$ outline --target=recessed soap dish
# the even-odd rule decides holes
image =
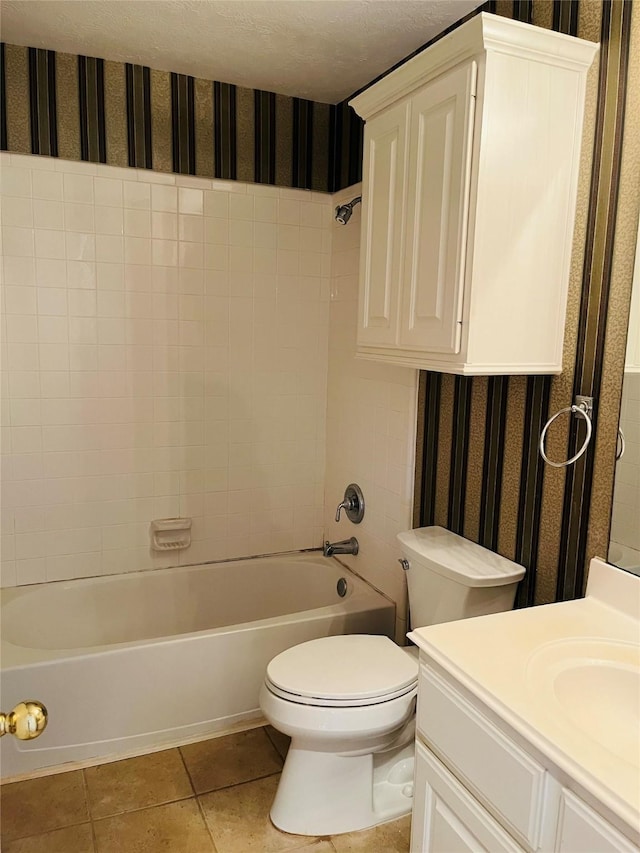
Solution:
[[[153,520],[150,525],[151,543],[152,549],[156,551],[181,550],[189,547],[191,543],[191,534],[192,518],[168,518]]]

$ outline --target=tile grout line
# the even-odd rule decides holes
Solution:
[[[197,805],[198,809],[205,826],[207,832],[211,840],[213,848],[213,853],[217,853],[218,849],[214,838],[212,829],[209,824],[204,813],[203,807],[197,794],[195,798]]]
[[[87,820],[79,821],[54,827],[50,829],[26,835],[22,835],[11,838],[3,838],[1,843],[8,844],[19,842],[68,829],[75,827],[87,825],[92,823],[91,817]],[[2,849],[0,845],[0,851]]]
[[[103,817],[90,818],[92,823],[97,823],[126,815],[135,813],[176,803],[184,802],[190,799],[195,799],[198,795],[192,794],[187,796],[162,801],[122,811],[115,812],[112,814],[101,816]]]
[[[89,818],[90,829],[93,848],[94,853],[97,851],[97,842],[95,829],[93,816],[91,808],[88,783],[85,774],[85,768],[81,768],[82,779],[85,796],[87,811]]]
[[[176,747],[187,776],[190,785],[193,792],[193,795],[197,797],[197,792],[196,792],[194,783],[184,756],[182,752],[182,746]]]
[[[282,766],[281,765],[280,771],[282,771],[286,757],[281,754],[276,744],[270,735],[267,726],[262,726],[262,731],[267,741],[273,750],[280,761]]]
[[[232,788],[250,784],[254,782],[270,778],[281,774],[282,768],[272,773],[268,773],[263,775],[254,777],[250,779],[225,785],[195,794],[196,798],[223,791],[228,790]]]
[[[284,763],[286,759],[286,755],[282,755],[276,743],[272,737],[269,731],[269,726],[262,726],[263,730],[266,736],[274,749],[281,760],[284,767]]]

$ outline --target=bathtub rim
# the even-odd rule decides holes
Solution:
[[[265,627],[281,623],[292,624],[308,620],[310,613],[329,616],[332,611],[337,615],[343,613],[347,602],[354,598],[380,596],[394,608],[394,622],[397,612],[396,602],[339,560],[332,556],[331,566],[349,574],[355,587],[350,596],[332,604],[229,625],[216,628],[206,628],[196,631],[122,642],[72,648],[42,649],[18,645],[0,637],[0,674],[11,670],[34,667],[46,662],[72,660],[119,653],[133,647],[187,642],[210,634],[219,634],[246,631],[258,626]],[[182,570],[264,559],[288,557],[293,559],[322,553],[320,549],[308,549],[304,551],[286,552],[225,560],[210,561],[160,569],[49,582],[59,584],[79,583],[89,585],[94,582],[98,583],[150,575],[172,573],[179,574]],[[18,590],[31,591],[46,584],[32,584],[19,587],[4,588],[1,592]]]

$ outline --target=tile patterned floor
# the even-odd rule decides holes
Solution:
[[[365,831],[323,838],[314,838],[284,834],[271,825],[268,815],[288,744],[286,738],[268,726],[131,759],[0,787],[2,850],[6,853],[281,853],[406,853],[409,849],[410,817]]]

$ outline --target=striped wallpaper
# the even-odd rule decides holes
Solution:
[[[336,106],[124,63],[2,43],[0,47],[0,149],[20,153],[37,154],[178,173],[325,191],[337,189],[343,177],[348,182],[355,180],[355,164],[342,175],[342,149],[344,123],[355,122],[346,115],[346,105]]]
[[[431,372],[421,373],[415,524],[440,524],[522,564],[529,570],[519,589],[520,606],[574,598],[582,593],[588,560],[597,553],[606,556],[624,347],[634,252],[633,228],[637,226],[640,189],[640,160],[631,140],[639,140],[638,93],[626,89],[629,74],[640,65],[640,50],[630,48],[640,37],[640,4],[636,4],[633,23],[631,0],[539,0],[491,3],[494,12],[601,43],[600,65],[590,72],[562,375],[555,377],[459,377]],[[567,470],[553,469],[543,464],[537,449],[540,432],[549,415],[570,404],[577,393],[595,397],[594,425],[598,434],[588,453]],[[574,455],[582,442],[585,428],[575,419],[564,418],[550,434],[548,454],[557,460]],[[610,294],[615,291],[617,310],[609,313]],[[625,110],[627,96],[635,98],[636,110]],[[626,184],[621,184],[621,170],[626,169]],[[622,255],[615,267],[615,251]]]

